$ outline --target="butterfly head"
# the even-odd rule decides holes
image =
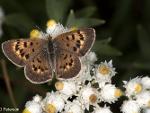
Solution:
[[[47,36],[47,37],[50,42],[52,40],[52,36],[50,35]]]

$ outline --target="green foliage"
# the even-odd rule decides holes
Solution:
[[[8,26],[14,27],[15,28],[21,32],[22,33],[27,33],[32,29],[35,24],[34,23],[27,15],[23,14],[19,13],[21,14],[17,13],[15,14],[10,14],[6,15],[5,20],[5,24]]]

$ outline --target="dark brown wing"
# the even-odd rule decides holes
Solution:
[[[25,65],[26,61],[28,61],[31,57],[36,56],[36,54],[40,52],[44,46],[42,46],[47,44],[47,41],[42,39],[19,39],[17,40],[9,40],[5,42],[2,43],[2,49],[5,55],[11,62],[20,67],[26,66]]]
[[[86,29],[81,29],[65,33],[62,34],[57,37],[53,40],[54,44],[56,47],[57,48],[61,48],[76,54],[79,56],[84,56],[91,48],[95,40],[95,30],[91,28],[84,28]]]
[[[33,58],[27,62],[25,68],[24,67],[25,76],[29,81],[36,84],[40,84],[50,81],[52,78],[52,73],[51,64],[48,52],[47,53],[47,48],[44,49],[37,55]]]
[[[55,68],[56,73],[56,77],[59,79],[68,79],[74,77],[79,73],[81,68],[81,64],[79,59],[77,55],[73,53],[69,52],[65,50],[59,49],[57,49],[56,52],[56,70]]]

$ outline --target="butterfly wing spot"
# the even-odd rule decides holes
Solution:
[[[25,59],[29,59],[29,54],[26,54],[25,57]]]
[[[41,74],[46,72],[47,70],[48,72],[48,67],[43,64],[42,65],[42,61],[38,56],[37,58],[32,60],[32,70],[36,73],[41,73]]]
[[[69,70],[69,69],[73,67],[74,64],[72,63],[74,63],[72,58],[68,63],[64,64],[64,66],[60,66],[62,68],[63,67],[63,69],[65,72]]]
[[[26,49],[27,47],[27,42],[24,42],[23,44]]]
[[[75,36],[76,35],[72,34],[72,40],[75,40]]]
[[[76,47],[75,47],[73,47],[73,51],[75,51],[76,53],[77,49]]]
[[[68,42],[66,45],[68,48],[70,46]]]
[[[32,52],[35,52],[34,48],[33,50],[32,48]]]
[[[30,42],[30,46],[33,46],[33,42]]]
[[[81,68],[81,64],[79,59],[77,55],[73,53],[71,53],[68,51],[59,49],[59,51],[57,48],[56,53],[56,75],[58,79],[61,78],[65,79],[75,77],[79,72]],[[63,58],[66,57],[66,59]],[[67,58],[66,56],[67,54]]]
[[[68,57],[67,53],[64,57],[64,60]]]
[[[35,49],[33,48],[34,44],[34,42],[30,40],[26,41],[20,40],[15,40],[17,41],[13,42],[13,45],[12,43],[14,53],[21,59],[26,60],[28,60],[31,53],[35,52]],[[37,41],[36,44],[39,44]]]

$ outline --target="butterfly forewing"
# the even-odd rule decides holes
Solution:
[[[89,51],[93,44],[95,40],[95,33],[94,29],[90,28],[84,28],[86,29],[81,29],[65,33],[62,34],[55,38],[53,42],[55,43],[53,44],[57,47],[55,48],[61,48],[76,54],[79,56],[83,56]]]
[[[66,79],[74,77],[79,73],[81,68],[81,64],[79,59],[77,55],[69,51],[68,51],[61,49],[57,49],[55,55],[56,53],[56,68],[55,72],[56,70],[56,75],[58,79]]]
[[[51,63],[49,59],[50,59],[49,56],[47,49],[48,48],[44,48],[41,52],[27,62],[24,70],[25,71],[25,75],[27,79],[33,83],[39,84],[47,82],[52,79],[52,71],[51,66],[50,62]]]
[[[36,56],[36,54],[40,52],[43,46],[44,44],[45,46],[46,40],[38,39],[19,39],[17,40],[9,40],[5,42],[2,43],[2,48],[5,55],[10,61],[16,65],[21,67],[25,66],[26,62],[30,59],[32,58],[30,57]]]

